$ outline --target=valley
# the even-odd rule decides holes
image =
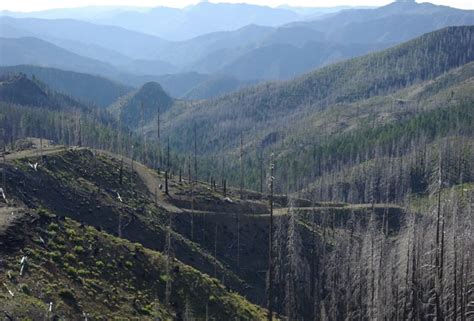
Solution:
[[[362,0],[356,7],[304,8],[293,4],[280,7],[208,2],[182,7],[99,6],[20,12],[0,10],[0,320],[175,320],[179,321],[242,320],[323,321],[356,320],[470,320],[474,312],[474,213],[474,11],[407,0],[400,0],[378,7],[366,7]]]
[[[26,150],[8,154],[6,173],[8,207],[1,207],[1,241],[4,246],[12,247],[9,242],[25,242],[34,248],[19,246],[31,262],[32,268],[23,279],[19,276],[6,280],[6,287],[18,291],[29,286],[47,265],[61,263],[58,257],[42,258],[41,251],[52,251],[49,239],[52,227],[59,223],[59,232],[75,233],[70,235],[55,236],[67,243],[71,240],[72,244],[58,248],[68,251],[61,254],[72,256],[74,252],[71,246],[85,241],[70,239],[81,229],[87,229],[87,236],[101,239],[105,237],[117,240],[117,236],[146,248],[163,252],[173,251],[172,257],[212,276],[227,287],[242,294],[256,304],[265,304],[259,298],[264,297],[268,225],[267,196],[245,190],[243,200],[239,199],[237,190],[229,189],[226,194],[203,182],[194,182],[176,177],[169,181],[169,193],[165,194],[161,187],[165,184],[163,173],[158,173],[136,162],[107,152],[61,146],[52,146],[41,149]],[[351,212],[359,213],[362,222],[367,220],[366,213],[371,205],[322,204],[315,207],[309,201],[295,199],[296,211],[311,213],[302,215],[301,229],[316,228],[337,231],[343,227]],[[46,311],[50,298],[55,298],[56,313],[71,315],[81,307],[85,310],[92,303],[80,300],[84,293],[78,293],[74,300],[54,293],[44,293],[37,287],[36,302],[30,313],[39,314]],[[86,281],[79,275],[62,275],[72,269],[68,264],[50,269],[51,277],[68,279],[63,281],[75,288]],[[20,300],[31,298],[32,293],[24,293],[11,299],[3,297],[9,308],[6,312],[15,314],[19,304],[29,304]],[[283,220],[288,213],[286,196],[275,196],[275,216]],[[390,212],[390,222],[400,220],[400,210],[388,205],[375,208],[375,213],[382,213],[384,208]],[[34,220],[28,230],[20,233],[19,240],[11,239],[15,230],[26,224],[25,220]],[[163,274],[153,278],[146,269],[146,282],[158,282],[164,278]],[[313,227],[305,226],[304,220],[313,221],[310,217],[318,215],[317,223]],[[8,261],[2,264],[3,272],[7,273],[14,262]],[[167,308],[160,306],[148,313],[156,315]],[[116,303],[100,305],[99,311],[106,311]],[[145,307],[129,311],[133,315],[140,315]],[[124,161],[122,186],[118,174]],[[113,264],[129,264],[122,259]],[[45,245],[34,239],[43,238]],[[167,242],[171,242],[172,249],[167,249]],[[107,235],[93,236],[101,231]],[[37,164],[37,169],[31,168],[30,164]],[[394,228],[400,223],[389,223]],[[322,223],[327,215],[328,223]]]

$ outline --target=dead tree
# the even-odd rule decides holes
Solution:
[[[242,201],[243,197],[243,187],[244,174],[243,155],[243,135],[241,131],[240,138],[240,198]]]
[[[2,189],[5,193],[6,189],[6,146],[5,135],[5,131],[2,127],[1,131],[2,141],[2,184]]]
[[[146,139],[145,122],[145,118],[144,114],[145,112],[144,108],[145,109],[143,101],[141,101],[140,116],[140,125],[142,133],[143,146],[142,155],[142,160],[145,164],[146,163],[147,157],[147,143]]]
[[[194,122],[194,128],[193,126],[194,134],[194,181],[197,181],[198,177],[198,172],[197,155],[197,132],[196,125]]]
[[[269,227],[269,239],[268,256],[267,289],[267,305],[268,313],[267,317],[269,321],[273,320],[273,267],[273,255],[272,251],[273,247],[273,203],[274,181],[274,174],[273,153],[271,154],[270,165],[269,190],[269,206],[270,210]]]
[[[437,198],[436,221],[436,244],[435,263],[436,267],[435,288],[435,295],[436,319],[442,319],[441,296],[442,270],[443,270],[442,263],[442,247],[444,246],[441,241],[444,241],[444,236],[441,236],[442,230],[444,227],[444,218],[442,223],[441,212],[441,203],[442,181],[442,162],[441,151],[440,151],[438,167],[438,175]]]
[[[171,277],[172,264],[174,259],[172,248],[172,239],[173,219],[172,214],[170,211],[168,221],[166,241],[166,274],[165,299],[165,305],[170,307],[170,300],[172,288]]]
[[[166,169],[169,173],[171,164],[170,157],[170,140],[168,136],[167,143],[167,160]]]
[[[119,184],[122,185],[123,183],[123,173],[124,169],[123,167],[124,163],[123,160],[123,156],[121,159],[119,173]]]
[[[214,240],[214,259],[215,257],[214,264],[214,278],[217,278],[217,243],[218,229],[217,220],[215,223]]]
[[[77,145],[78,147],[82,147],[82,130],[81,121],[79,117],[78,122],[78,128],[77,141]]]
[[[162,160],[161,147],[161,143],[160,124],[160,108],[158,104],[157,113],[157,140],[158,158],[158,169],[159,171],[162,166]]]

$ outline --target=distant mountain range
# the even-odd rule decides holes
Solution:
[[[182,9],[166,7],[145,8],[112,6],[108,7],[88,7],[69,9],[57,9],[27,13],[11,12],[5,11],[0,14],[21,18],[60,19],[70,19],[81,20],[99,24],[103,24],[116,26],[153,35],[174,41],[181,41],[209,33],[223,31],[231,31],[253,24],[275,27],[292,22],[339,11],[351,7],[307,8],[302,8],[287,6],[275,8],[241,3],[237,4],[202,2]]]
[[[61,69],[86,72],[86,73],[107,75],[110,76],[117,72],[113,66],[101,61],[84,57],[42,40],[37,38],[29,37],[21,38],[0,38],[0,51],[2,54],[0,64],[4,66],[9,66],[25,64],[43,66],[49,66]]]
[[[373,9],[336,9],[324,15],[312,17],[315,13],[296,13],[291,8],[279,9],[246,5],[231,5],[202,3],[182,10],[166,8],[149,10],[134,8],[88,8],[59,10],[28,14],[5,13],[16,17],[0,16],[0,37],[17,39],[1,39],[0,45],[4,53],[0,65],[36,65],[101,75],[137,88],[148,81],[159,81],[165,90],[176,98],[207,98],[234,90],[259,81],[288,79],[328,64],[379,50],[447,26],[474,25],[474,11],[457,9],[425,3],[408,2],[404,1]],[[164,22],[156,18],[166,12],[183,15],[178,33],[187,28],[195,29],[199,37],[177,42],[178,36],[171,41],[146,33],[129,30],[123,27],[130,15],[129,24],[142,22],[142,27],[149,26],[147,30],[157,30],[165,27],[153,27],[147,17],[159,24]],[[215,26],[204,31],[189,27],[201,23],[203,12],[208,12],[207,20],[214,21]],[[222,15],[229,19],[228,31],[222,31]],[[223,15],[232,8],[238,10],[232,11],[235,16]],[[97,24],[96,20],[107,21],[112,25]],[[241,24],[253,23],[253,19],[262,25],[250,24],[239,28]],[[261,16],[269,12],[269,17],[266,21]],[[53,19],[30,18],[34,15]],[[72,17],[89,21],[67,19],[63,17]],[[84,13],[92,11],[90,18]],[[120,24],[115,19],[120,16]],[[289,23],[285,20],[298,20]]]

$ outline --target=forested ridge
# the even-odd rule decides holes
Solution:
[[[124,95],[133,89],[102,77],[86,74],[52,68],[29,65],[19,65],[17,66],[10,66],[0,67],[0,74],[5,76],[15,74],[22,73],[31,78],[33,76],[53,90],[70,96],[76,100],[84,102],[86,104],[92,104],[101,107],[106,107],[117,100],[119,97]]]
[[[133,91],[97,79],[120,98],[106,108],[98,108],[51,89],[36,77],[19,74],[0,77],[0,121],[3,141],[3,198],[31,209],[42,217],[32,234],[50,238],[91,225],[99,231],[87,230],[87,238],[63,242],[41,250],[34,236],[25,237],[29,253],[41,269],[50,263],[38,253],[45,250],[57,269],[67,271],[60,284],[74,284],[73,296],[85,306],[71,304],[54,294],[43,295],[40,289],[28,283],[43,300],[64,300],[64,313],[82,312],[93,306],[79,283],[107,289],[103,312],[121,306],[114,289],[122,283],[117,275],[133,276],[125,291],[130,296],[121,312],[131,317],[166,317],[179,320],[205,320],[230,317],[237,309],[241,319],[330,320],[469,320],[474,314],[473,224],[474,176],[474,26],[444,28],[386,50],[334,64],[289,81],[261,84],[210,100],[188,101],[172,99],[159,84],[151,82]],[[69,248],[83,263],[89,250],[74,247],[88,245],[93,240],[132,261],[124,265],[130,272],[124,273],[123,263],[97,264],[92,270],[58,259]],[[25,151],[22,146],[33,137],[52,140],[62,151],[37,146]],[[54,215],[70,218],[51,229]],[[105,283],[97,278],[108,270],[114,273]],[[8,269],[22,255],[21,251],[8,259]],[[141,280],[144,272],[153,274],[155,283]],[[133,249],[130,242],[137,242],[152,250]],[[8,286],[21,287],[19,281],[7,277]],[[97,101],[109,100],[111,96],[94,95]],[[46,182],[55,188],[45,191],[39,187]],[[207,301],[196,293],[206,288]],[[148,264],[155,259],[159,263],[156,269]],[[186,271],[186,279],[181,279],[180,269]],[[10,297],[0,293],[0,301]],[[22,292],[31,301],[31,293]]]
[[[268,163],[270,153],[274,153],[276,160],[281,159],[278,187],[280,191],[290,190],[295,191],[302,187],[294,185],[296,180],[308,182],[314,174],[313,158],[332,166],[345,161],[349,157],[362,159],[373,158],[374,144],[391,145],[386,140],[399,140],[401,136],[391,131],[400,126],[399,134],[403,134],[404,126],[411,126],[411,133],[400,143],[407,144],[425,130],[414,125],[402,125],[413,117],[429,112],[434,108],[445,108],[458,104],[466,106],[458,117],[464,119],[464,113],[468,113],[472,94],[470,82],[472,78],[472,27],[453,27],[425,35],[407,43],[384,51],[330,66],[289,82],[261,85],[213,100],[189,104],[179,102],[166,114],[162,115],[162,140],[169,138],[174,150],[193,152],[196,139],[198,156],[203,158],[201,172],[208,178],[217,176],[208,170],[225,165],[229,181],[239,184],[239,163],[240,137],[242,132],[246,176],[244,181],[246,186],[259,189],[262,184],[262,164]],[[149,137],[154,137],[156,125],[144,127],[150,131]],[[438,135],[437,129],[432,129],[430,135]],[[382,132],[391,132],[392,139]],[[469,128],[470,123],[464,123],[465,127]]]

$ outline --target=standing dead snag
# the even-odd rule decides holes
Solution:
[[[273,201],[274,175],[273,152],[271,155],[270,166],[269,189],[270,190],[269,201],[270,212],[269,231],[269,237],[268,260],[267,287],[267,293],[268,297],[267,301],[268,317],[267,315],[269,321],[273,321],[273,281],[272,277],[273,273],[273,255],[272,251],[273,247]]]
[[[170,170],[171,163],[170,160],[170,140],[168,136],[167,143],[167,161],[166,166],[168,173]]]
[[[198,172],[197,155],[197,132],[196,125],[194,122],[194,128],[193,126],[194,134],[194,181],[197,181],[198,177]]]
[[[2,155],[1,153],[2,166],[1,171],[2,169],[2,182],[1,195],[6,204],[8,204],[8,201],[5,194],[6,192],[6,147],[5,132],[3,128],[1,129],[2,137]]]
[[[160,108],[158,105],[157,110],[157,140],[158,158],[158,171],[160,171],[160,168],[162,167],[162,163],[161,144],[160,125]]]
[[[123,156],[121,159],[119,173],[119,184],[122,185],[123,183]]]
[[[134,146],[132,143],[131,150],[131,163],[130,180],[130,188],[133,189],[133,181],[134,165]]]
[[[172,214],[170,211],[167,229],[166,248],[166,276],[165,299],[165,303],[168,307],[170,304],[170,300],[172,288],[171,279],[172,261],[173,263],[174,258],[172,255],[172,223],[173,225],[172,218]]]
[[[237,213],[237,267],[238,271],[240,268],[240,223],[241,225],[240,218],[240,214],[241,216],[240,209]]]
[[[40,129],[40,160],[43,161],[43,132],[41,128]]]
[[[437,193],[436,226],[436,243],[435,262],[436,266],[435,287],[435,297],[436,319],[443,319],[442,306],[442,298],[443,266],[443,261],[444,235],[441,236],[441,232],[444,234],[444,218],[441,217],[441,203],[442,181],[442,160],[441,151],[440,151],[438,167],[438,180]]]
[[[141,101],[140,106],[140,127],[142,130],[141,137],[143,142],[142,153],[142,159],[143,163],[147,164],[147,143],[146,139],[145,122],[145,114],[144,116],[145,110],[144,103],[145,102]]]
[[[82,133],[81,120],[79,117],[78,121],[78,125],[77,142],[77,147],[82,147]]]
[[[214,240],[214,258],[217,258],[217,241],[218,229],[217,220],[215,223]],[[217,278],[217,260],[218,259],[214,260],[214,278]]]
[[[259,157],[260,175],[260,193],[263,194],[263,181],[264,177],[263,160],[263,147],[260,147],[259,152]]]
[[[2,149],[2,153],[1,157],[2,159],[2,191],[4,192],[6,189],[6,148],[5,144],[3,144]]]
[[[243,197],[243,185],[244,176],[243,157],[243,135],[241,131],[240,138],[240,198],[242,201]]]

